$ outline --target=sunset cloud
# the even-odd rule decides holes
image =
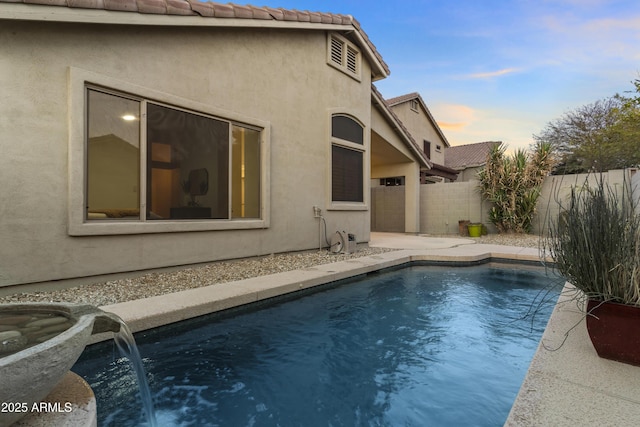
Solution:
[[[439,127],[444,131],[456,132],[463,130],[471,124],[476,121],[477,112],[469,106],[456,104],[441,104],[434,107],[434,115]]]
[[[464,129],[468,124],[469,123],[459,122],[444,122],[438,121],[437,123],[441,130],[446,131],[458,131]]]

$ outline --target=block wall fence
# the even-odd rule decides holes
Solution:
[[[488,218],[490,203],[482,200],[478,188],[478,181],[472,181],[420,185],[420,233],[435,235],[453,235],[459,232],[458,221],[464,220],[486,224],[489,233],[498,232]],[[594,186],[599,174],[578,174],[574,175],[549,176],[545,179],[537,205],[533,223],[533,234],[540,234],[544,231],[549,219],[558,217],[560,203],[565,203],[572,187],[586,185]],[[399,232],[403,230],[404,211],[400,212],[403,206],[404,187],[372,187],[372,231],[392,231]],[[625,184],[636,202],[636,209],[640,212],[640,172],[636,168],[603,172],[603,179],[620,192]]]

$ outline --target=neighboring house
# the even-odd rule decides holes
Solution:
[[[321,209],[329,233],[344,229],[366,243],[370,234],[370,178],[401,175],[407,180],[405,231],[419,231],[419,170],[430,171],[432,165],[420,149],[425,138],[444,149],[448,144],[442,135],[427,136],[405,130],[371,83],[388,76],[389,69],[356,20],[350,16],[185,0],[93,0],[55,1],[0,0],[0,94],[0,240],[0,286],[9,286],[317,248],[319,219],[314,217],[314,206]]]
[[[457,172],[445,165],[445,151],[451,146],[430,112],[421,96],[416,92],[385,100],[388,105],[399,118],[430,161],[432,167],[421,172],[421,183],[449,182],[457,180]]]
[[[485,166],[488,155],[493,147],[503,143],[496,141],[488,141],[486,142],[476,143],[449,147],[445,152],[445,166],[454,170],[458,173],[458,182],[468,181],[477,179],[477,175],[481,168]]]

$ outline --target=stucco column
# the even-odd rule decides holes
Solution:
[[[420,230],[420,171],[418,163],[409,163],[404,167],[405,171],[404,175],[405,177],[405,232],[410,233],[418,233]]]

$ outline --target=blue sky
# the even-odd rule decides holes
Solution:
[[[540,132],[548,122],[577,107],[632,89],[631,81],[640,77],[640,0],[459,0],[455,1],[425,0],[376,2],[353,0],[307,1],[265,0],[273,7],[350,14],[358,20],[391,69],[391,77],[375,83],[386,99],[415,91],[420,93],[451,144],[456,145],[492,140],[504,141],[511,149],[528,147],[533,141],[531,136]]]

